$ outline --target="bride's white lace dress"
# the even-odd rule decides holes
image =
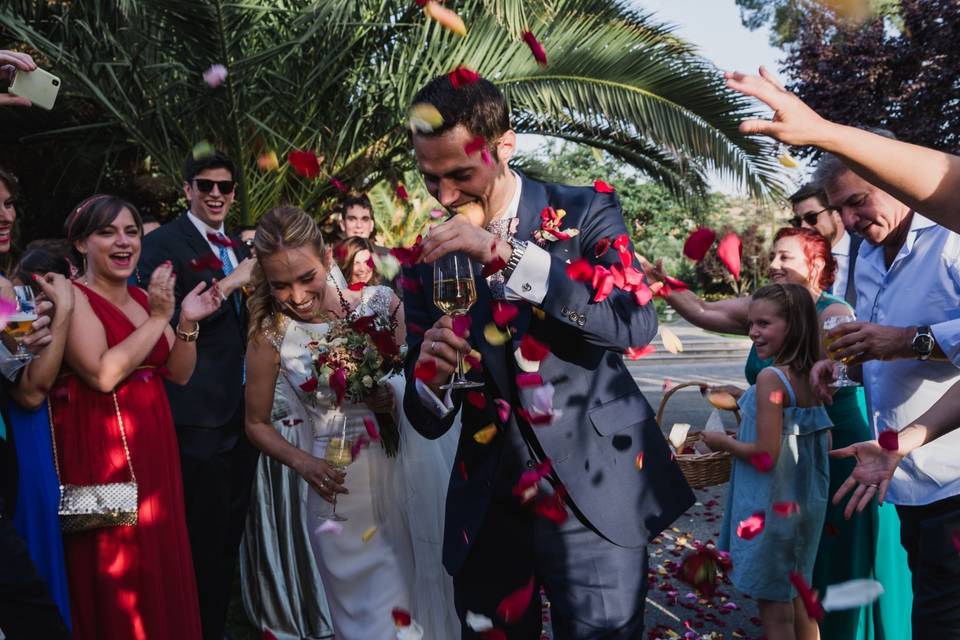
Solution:
[[[377,640],[397,637],[390,611],[395,607],[408,608],[425,631],[425,638],[459,638],[459,630],[453,605],[452,588],[440,562],[445,494],[456,446],[456,430],[436,442],[422,439],[404,419],[402,408],[403,379],[399,375],[389,381],[397,392],[397,417],[401,434],[400,455],[389,459],[378,443],[363,449],[347,468],[345,486],[349,493],[340,495],[336,512],[348,518],[339,534],[324,530],[325,517],[333,508],[314,491],[308,491],[307,504],[308,527],[336,637],[345,640]],[[302,413],[313,430],[312,455],[322,459],[329,439],[338,435],[334,426],[334,416],[347,415],[348,428],[355,433],[365,433],[364,418],[377,419],[367,407],[346,401],[336,408],[334,394],[324,380],[315,392],[305,392],[300,386],[314,376],[308,344],[330,329],[327,323],[302,323],[288,319],[280,345],[280,371],[294,390]],[[355,313],[359,315],[383,314],[391,294],[385,287],[368,287]]]

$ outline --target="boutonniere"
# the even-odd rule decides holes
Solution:
[[[533,234],[534,241],[541,247],[545,246],[547,242],[551,242],[559,240],[567,240],[579,234],[579,230],[575,228],[571,228],[561,231],[560,228],[562,219],[566,216],[566,211],[562,209],[557,210],[548,206],[543,209],[540,214],[541,220],[541,224],[540,229],[536,230]]]

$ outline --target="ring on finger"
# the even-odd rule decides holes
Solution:
[[[436,354],[437,346],[438,342],[436,341],[432,341],[429,350],[431,354]]]

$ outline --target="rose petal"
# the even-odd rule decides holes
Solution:
[[[377,428],[373,420],[368,416],[364,416],[363,420],[366,431],[371,441],[378,441],[380,438]]]
[[[451,84],[454,89],[459,89],[479,81],[480,75],[468,67],[462,65],[459,66],[448,74],[448,78]]]
[[[464,356],[465,373],[473,370],[482,371],[482,367],[478,352],[472,351],[471,353]]]
[[[777,502],[772,505],[773,511],[778,515],[784,517],[789,517],[800,513],[799,505],[795,502]]]
[[[268,629],[264,629],[262,635],[261,640],[278,640],[276,636]],[[341,529],[342,531],[342,526]]]
[[[365,544],[371,539],[376,532],[378,527],[375,525],[368,527],[362,534],[361,537],[362,542]]]
[[[487,146],[487,140],[482,136],[474,136],[471,140],[464,145],[464,151],[467,156],[471,155],[483,149]]]
[[[279,162],[278,157],[275,151],[270,151],[260,155],[257,160],[258,167],[262,171],[274,171],[279,169]]]
[[[608,298],[614,287],[614,276],[610,271],[599,265],[596,265],[594,273],[594,282],[595,294],[592,302],[598,303],[602,302]],[[598,270],[601,270],[599,280],[597,277]]]
[[[854,579],[849,581],[828,585],[821,605],[825,611],[830,611],[852,609],[873,604],[884,592],[884,587],[879,581],[868,579]]]
[[[684,255],[696,262],[700,262],[706,255],[716,238],[715,232],[707,227],[700,227],[691,233],[686,240],[684,244],[683,251]]]
[[[750,462],[756,469],[762,473],[767,473],[772,469],[774,465],[771,454],[769,452],[763,451],[750,456]]]
[[[615,190],[613,186],[606,182],[602,180],[594,180],[594,186],[595,190],[599,193],[613,193]]]
[[[495,256],[491,262],[483,266],[481,271],[481,275],[483,278],[487,278],[496,273],[501,271],[507,267],[507,263],[499,256]]]
[[[516,376],[516,383],[519,388],[525,388],[538,387],[544,384],[542,377],[537,373],[521,373]]]
[[[807,613],[810,618],[818,621],[823,621],[825,614],[824,610],[804,578],[800,573],[794,571],[790,573],[789,578],[791,583],[797,591],[803,603]]]
[[[424,6],[424,11],[426,15],[437,22],[440,26],[457,35],[462,37],[467,34],[467,30],[463,21],[454,11],[442,6],[433,0],[429,0]]]
[[[717,255],[719,259],[733,276],[736,281],[740,280],[742,245],[742,241],[736,233],[729,233],[722,238],[718,244],[717,251]]]
[[[488,344],[492,346],[501,346],[511,339],[511,333],[508,331],[502,330],[494,323],[489,323],[484,329],[484,337]]]
[[[534,578],[532,575],[526,584],[503,599],[498,606],[496,612],[498,617],[508,624],[512,624],[520,620],[530,605],[532,599],[534,583]]]
[[[346,184],[336,178],[332,177],[329,179],[329,183],[342,193],[348,193],[349,189]]]
[[[435,360],[430,359],[418,362],[415,367],[414,374],[415,378],[420,380],[425,383],[430,383],[437,376],[437,364]]]
[[[466,395],[466,400],[472,405],[478,409],[483,409],[487,403],[487,399],[486,395],[478,391],[469,391]]]
[[[471,316],[463,314],[457,314],[452,319],[452,330],[457,337],[462,338],[466,335],[471,325],[472,321]]]
[[[409,201],[409,195],[404,185],[402,183],[395,186],[395,193],[398,199],[405,201]]]
[[[346,370],[342,367],[337,369],[329,375],[328,383],[330,387],[334,392],[336,396],[336,403],[337,405],[341,404],[345,396],[347,388],[346,377]]]
[[[485,445],[492,441],[492,440],[497,434],[498,428],[492,423],[482,428],[473,434],[473,438],[477,443]]]
[[[651,354],[655,352],[655,347],[649,344],[642,347],[630,347],[625,350],[625,356],[631,360],[638,360],[638,359]]]
[[[287,160],[296,173],[305,178],[310,179],[316,178],[320,173],[320,165],[318,157],[312,151],[294,150],[288,154]]]
[[[635,459],[635,465],[638,470],[642,470],[644,457],[644,452],[639,452]]]
[[[438,219],[443,217],[447,215],[447,212],[441,209],[432,209],[429,213],[431,219]]]
[[[599,258],[606,254],[611,244],[611,240],[608,238],[601,238],[594,247],[594,257]]]
[[[191,270],[198,272],[208,270],[215,271],[222,270],[223,264],[219,258],[211,252],[202,256],[203,257],[191,259],[188,264]]]
[[[564,501],[563,491],[560,488],[552,495],[544,497],[536,502],[533,510],[535,514],[559,525],[566,521],[568,514]]]
[[[396,627],[405,627],[410,626],[412,619],[410,612],[400,607],[394,607],[391,612],[391,616]]]
[[[356,461],[360,454],[360,452],[370,444],[370,440],[365,435],[361,435],[356,438],[351,446],[350,453],[352,461]]]
[[[528,360],[539,362],[545,359],[550,353],[549,348],[544,344],[540,342],[527,333],[521,339],[519,348],[522,356]]]
[[[473,631],[479,633],[493,629],[493,623],[491,619],[485,616],[468,611],[465,617],[465,621],[468,627]]]
[[[661,340],[665,350],[675,355],[683,352],[683,344],[673,331],[666,327],[660,326],[660,332]]]
[[[339,536],[343,530],[343,525],[339,522],[331,520],[326,520],[320,524],[317,530],[320,533],[331,533]]]
[[[390,249],[390,254],[397,258],[401,265],[408,267],[412,267],[419,259],[422,252],[422,237],[418,236],[414,244],[408,248],[399,247]]]
[[[565,268],[568,277],[572,280],[580,282],[591,282],[594,275],[594,266],[585,258],[579,258],[568,264]]]
[[[760,511],[739,522],[737,529],[737,536],[745,540],[751,540],[763,531],[765,524],[765,513]]]
[[[547,60],[545,51],[543,47],[536,38],[532,32],[528,30],[523,32],[522,37],[523,41],[528,45],[534,58],[539,65],[543,66],[547,66]]]
[[[316,376],[310,377],[310,379],[299,385],[302,390],[307,393],[313,393],[318,387],[318,380]]]
[[[499,327],[504,327],[517,316],[519,312],[519,308],[515,305],[508,302],[498,300],[493,303],[492,312],[494,323]]]
[[[888,451],[898,451],[899,447],[899,433],[894,429],[885,429],[878,434],[878,444],[884,449]]]
[[[221,64],[213,64],[202,74],[204,82],[212,88],[216,88],[225,81],[228,75],[228,72],[225,66]]]
[[[348,285],[348,290],[355,292],[360,291],[367,285],[363,282],[355,282],[357,283],[352,283]]]
[[[494,401],[497,407],[498,415],[501,422],[506,423],[509,417],[510,411],[511,409],[509,403],[503,399],[498,398]]]
[[[429,103],[417,103],[411,107],[408,113],[408,122],[412,131],[416,133],[431,133],[443,126],[443,118],[435,106]]]

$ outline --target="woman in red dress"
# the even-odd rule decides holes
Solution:
[[[180,307],[176,332],[172,328],[176,277],[168,263],[155,269],[147,292],[126,285],[140,255],[142,224],[135,207],[118,198],[100,195],[85,200],[66,219],[67,236],[86,268],[76,285],[77,295],[65,352],[65,367],[49,397],[60,464],[61,484],[85,485],[131,481],[131,467],[138,487],[138,522],[132,526],[113,526],[64,535],[64,540],[75,638],[85,640],[171,639],[188,640],[201,638],[197,592],[185,521],[179,457],[174,427],[162,379],[185,385],[195,369],[197,322],[217,309],[222,301],[216,283],[204,292],[202,283],[185,297]]]

